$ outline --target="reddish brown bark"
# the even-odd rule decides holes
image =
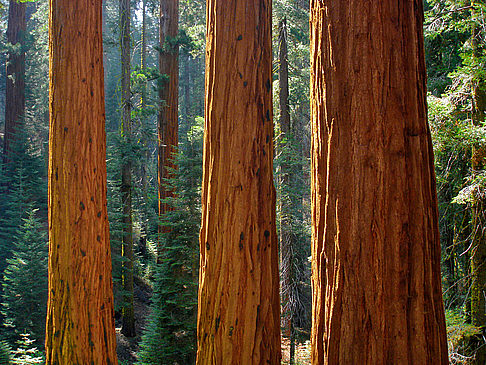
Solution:
[[[280,364],[280,342],[278,252],[275,222],[275,192],[272,175],[273,155],[273,137],[271,78],[271,0],[209,0],[207,6],[206,108],[202,202],[203,207],[200,240],[200,265],[198,319],[198,343],[197,364]]]
[[[113,298],[111,272],[111,261],[106,200],[106,155],[102,37],[102,0],[51,0],[49,19],[50,57],[50,127],[49,150],[49,294],[46,336],[46,364],[117,364],[116,343],[113,313]]]
[[[10,45],[11,49],[7,54],[6,79],[5,122],[4,145],[4,158],[7,158],[10,151],[10,146],[21,123],[24,116],[25,102],[25,53],[23,40],[26,30],[26,20],[25,13],[26,5],[15,0],[10,0],[9,7],[7,35],[7,41]]]
[[[313,292],[312,364],[448,364],[448,358],[441,286],[437,203],[431,139],[427,123],[426,104],[426,79],[422,31],[423,13],[421,1],[386,1],[373,2],[361,0],[340,1],[311,0],[311,95],[312,117]]]
[[[178,58],[179,52],[176,38],[178,34],[179,4],[179,0],[160,0],[160,17],[159,36],[160,40],[159,71],[161,75],[165,75],[159,87],[159,92],[160,108],[158,116],[158,173],[159,195],[159,217],[161,218],[168,211],[172,209],[171,206],[163,202],[163,199],[173,196],[173,192],[168,189],[165,185],[165,180],[173,176],[171,172],[176,166],[173,161],[174,155],[177,151],[178,141],[178,99],[179,65]],[[167,227],[158,226],[160,234],[167,231]],[[158,261],[160,261],[161,253],[161,248],[159,245],[158,252]]]

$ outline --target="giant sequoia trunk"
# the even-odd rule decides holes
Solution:
[[[162,201],[164,199],[172,196],[172,192],[168,190],[164,181],[172,176],[171,170],[176,167],[172,160],[177,150],[178,142],[178,82],[179,80],[178,45],[175,41],[178,34],[178,17],[179,0],[160,0],[160,23],[159,28],[160,48],[159,59],[159,72],[164,76],[159,87],[159,94],[160,108],[158,116],[158,173],[159,195],[159,217],[161,218],[167,211],[171,209],[170,205]],[[161,248],[159,239],[158,258],[159,263],[161,259]],[[158,232],[163,233],[168,228],[160,226]]]
[[[4,146],[4,158],[7,159],[10,151],[10,147],[24,115],[25,103],[25,53],[23,40],[26,29],[26,19],[25,14],[26,4],[14,0],[10,0],[9,7],[7,35],[7,41],[12,47],[7,54],[6,79],[5,121]]]
[[[426,113],[426,79],[422,29],[423,13],[421,1],[376,1],[355,0],[345,1],[311,0],[311,91],[312,121],[313,291],[312,364],[448,364],[448,357],[441,285],[437,203],[432,148]]]
[[[117,364],[116,343],[113,313],[113,300],[109,235],[106,200],[106,156],[103,64],[102,41],[102,0],[51,0],[49,19],[50,57],[50,126],[49,149],[49,294],[46,335],[46,364]]]
[[[133,288],[133,267],[134,257],[132,223],[132,172],[131,164],[132,156],[126,154],[130,149],[125,147],[122,158],[123,162],[121,167],[122,173],[121,189],[123,217],[122,219],[123,227],[122,250],[123,263],[122,274],[123,290],[124,288],[122,315],[122,333],[128,337],[135,337],[135,328]],[[122,120],[121,131],[123,140],[126,145],[131,145],[131,102],[130,79],[130,0],[120,0],[119,5],[121,37],[121,64],[122,112]]]
[[[271,0],[208,0],[207,8],[206,110],[202,202],[202,225],[200,237],[200,278],[198,316],[198,343],[197,364],[280,364],[280,342],[278,252],[275,222],[275,192],[272,175],[273,141],[271,78]]]

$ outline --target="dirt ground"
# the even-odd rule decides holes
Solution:
[[[136,353],[138,352],[142,334],[148,321],[150,307],[151,289],[144,282],[136,281],[134,287],[134,299],[136,327],[136,337],[128,338],[121,334],[121,320],[117,318],[116,323],[117,351],[118,359],[120,365],[132,365],[136,363]],[[310,345],[308,341],[306,343],[298,344],[296,350],[295,365],[305,365],[310,364]],[[282,338],[282,364],[289,364],[289,352],[290,346],[288,338]]]

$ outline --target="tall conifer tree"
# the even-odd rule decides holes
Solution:
[[[49,32],[50,40],[50,112],[49,169],[49,290],[46,337],[46,364],[117,364],[111,271],[111,260],[106,195],[106,153],[102,30],[102,0],[50,0]]]
[[[197,364],[231,363],[260,364],[280,364],[280,328],[278,255],[275,208],[275,189],[273,185],[273,138],[272,103],[271,0],[209,0],[207,5],[206,113],[203,162],[202,223],[200,238],[200,267],[198,321],[198,343]]]
[[[175,168],[174,159],[178,144],[178,107],[179,63],[178,27],[179,15],[179,0],[160,0],[159,7],[160,14],[159,35],[159,71],[162,77],[159,83],[159,98],[158,131],[158,170],[159,202],[159,219],[162,220],[162,216],[171,209],[170,205],[165,203],[165,199],[173,195],[164,180],[174,176],[170,172]],[[160,263],[161,257],[161,247],[159,242],[157,262]],[[160,225],[159,230],[160,234],[167,231],[168,227]]]
[[[10,0],[9,5],[7,36],[7,41],[9,44],[9,49],[7,57],[7,65],[5,113],[4,155],[4,159],[7,159],[12,141],[15,137],[17,131],[24,116],[25,102],[25,45],[24,38],[26,30],[26,13],[25,15],[26,3],[18,0]]]
[[[311,98],[312,114],[313,294],[312,364],[448,364],[448,355],[441,285],[437,203],[431,138],[427,122],[426,97],[426,79],[422,31],[423,13],[421,1],[388,1],[372,2],[360,0],[345,1],[311,0]]]

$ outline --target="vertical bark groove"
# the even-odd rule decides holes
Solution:
[[[311,0],[311,100],[312,114],[313,292],[312,364],[448,364],[448,358],[440,276],[440,252],[437,205],[432,146],[426,115],[426,80],[422,31],[423,13],[421,1],[392,2]]]
[[[198,314],[198,343],[197,364],[280,364],[280,329],[278,252],[275,222],[275,192],[272,175],[273,151],[272,99],[271,86],[271,0],[209,0],[207,6],[206,110],[202,202],[203,207],[200,240],[200,278]]]
[[[111,274],[111,261],[106,196],[106,151],[102,38],[102,0],[97,0],[50,0],[49,20],[50,86],[49,188],[49,295],[46,334],[46,364],[117,364],[116,343],[113,312],[113,298]]]

